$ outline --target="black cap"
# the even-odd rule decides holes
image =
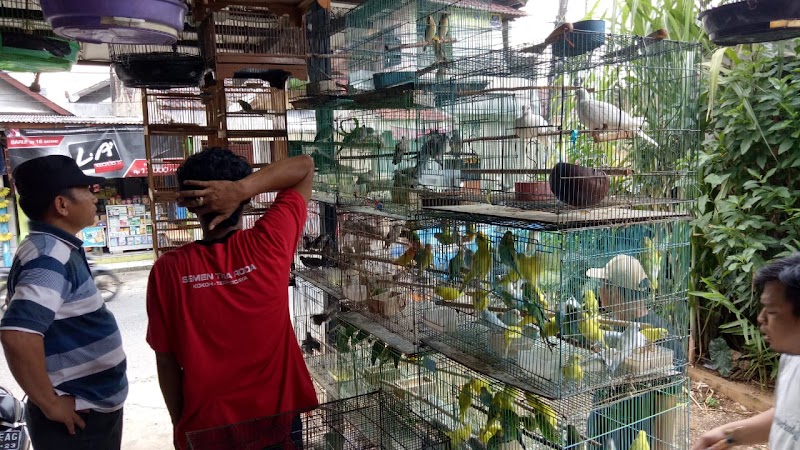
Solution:
[[[23,197],[55,196],[62,190],[75,187],[88,186],[102,183],[105,179],[101,177],[88,176],[83,173],[73,158],[63,155],[48,155],[27,160],[15,168],[12,174],[18,193]]]

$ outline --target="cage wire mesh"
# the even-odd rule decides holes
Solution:
[[[288,15],[278,15],[266,8],[254,6],[229,6],[213,13],[213,18],[216,37],[216,55],[230,54],[249,55],[300,55],[305,56],[305,33],[298,23],[293,25]]]
[[[147,90],[145,102],[147,110],[148,125],[157,129],[161,126],[170,126],[163,131],[177,130],[181,127],[210,127],[207,115],[206,104],[210,99],[197,88],[177,88],[168,90]]]
[[[426,197],[460,186],[454,172],[463,164],[461,158],[447,154],[453,126],[453,118],[438,106],[451,96],[449,79],[458,69],[458,61],[480,51],[487,52],[502,45],[502,33],[496,5],[479,2],[431,2],[415,1],[393,2],[380,0],[368,2],[353,9],[340,20],[331,20],[327,32],[331,40],[330,54],[323,55],[327,63],[312,67],[312,82],[306,88],[306,97],[293,97],[292,154],[306,153],[314,157],[318,170],[316,187],[338,194],[338,201],[349,204],[381,204],[383,208],[397,213],[412,214],[420,209]],[[314,108],[315,114],[302,112]]]
[[[382,391],[371,393],[325,403],[310,412],[291,412],[224,427],[187,434],[189,448],[194,450],[226,448],[234,450],[273,448],[298,448],[363,449],[377,448],[414,449],[448,449],[450,443],[445,435],[423,421],[398,400]],[[299,418],[302,431],[293,433],[293,424]]]
[[[489,52],[459,62],[462,72],[453,76],[453,84],[481,82],[484,87],[468,90],[455,90],[455,97],[444,108],[455,120],[454,128],[460,130],[462,151],[475,156],[478,167],[461,170],[462,180],[467,174],[479,180],[480,189],[462,189],[459,199],[558,213],[587,208],[602,208],[596,214],[603,217],[626,218],[625,210],[636,209],[642,217],[650,211],[657,217],[666,213],[687,214],[689,204],[694,198],[695,149],[700,139],[696,98],[698,86],[696,45],[666,40],[573,31],[549,47],[538,46]]]
[[[423,417],[448,435],[454,448],[521,448],[514,445],[517,441],[526,448],[578,448],[603,447],[612,439],[617,448],[629,448],[642,430],[651,448],[669,449],[686,448],[688,423],[688,382],[685,377],[674,376],[637,384],[633,383],[553,401],[486,376],[439,354],[431,353],[422,360],[420,379],[427,383],[422,396],[412,407]]]
[[[337,215],[335,207],[329,203],[313,200],[308,203],[306,223],[301,238],[298,242],[298,247],[294,264],[294,273],[298,276],[313,283],[337,301],[342,298],[343,278],[343,272],[340,267],[340,256],[338,244]]]
[[[286,113],[287,101],[285,83],[289,76],[288,72],[278,71],[270,82],[256,78],[242,79],[226,79],[224,84],[225,96],[227,104],[225,113],[226,127],[229,135],[246,134],[250,136],[259,136],[273,138],[285,154],[287,150],[287,120]]]
[[[0,70],[15,72],[32,72],[36,73],[45,72],[68,71],[77,60],[80,49],[79,43],[56,36],[42,14],[39,0],[2,0],[0,4]],[[38,79],[34,84],[38,84]]]
[[[688,310],[689,224],[683,220],[555,232],[534,230],[523,223],[479,223],[449,219],[438,219],[438,226],[419,233],[423,245],[432,245],[433,253],[429,302],[448,309],[427,309],[421,318],[427,327],[438,332],[422,339],[424,343],[452,358],[517,387],[552,398],[561,398],[628,381],[674,376],[685,370],[688,341]]]

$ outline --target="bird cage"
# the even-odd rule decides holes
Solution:
[[[647,440],[650,448],[669,449],[686,448],[688,424],[688,380],[684,377],[663,378],[647,382],[624,384],[616,387],[554,401],[484,375],[469,367],[435,353],[425,355],[419,362],[420,379],[427,380],[426,388],[417,402],[410,404],[417,413],[445,433],[457,449],[461,446],[495,448],[543,448],[566,449],[597,447],[602,448],[647,448],[631,446],[642,431],[646,434],[639,441]]]
[[[543,230],[534,223],[497,220],[478,223],[444,215],[436,227],[419,233],[423,243],[434,247],[430,302],[455,310],[448,315],[422,319],[438,326],[438,334],[423,338],[424,344],[465,365],[478,364],[482,372],[524,390],[553,399],[566,398],[617,384],[680,375],[685,370],[688,341],[688,268],[690,254],[688,221],[671,221],[554,231]]]
[[[226,105],[224,116],[224,124],[228,138],[258,140],[269,153],[269,158],[274,161],[287,158],[288,153],[287,136],[287,117],[286,112],[287,100],[285,86],[290,73],[282,70],[261,72],[259,75],[268,79],[226,79],[224,83],[224,97]]]
[[[343,275],[340,265],[340,255],[338,250],[337,219],[336,208],[329,203],[313,200],[308,204],[307,217],[302,236],[298,242],[298,247],[294,264],[294,273],[298,276],[313,283],[330,295],[325,306],[332,307],[331,303],[339,301],[342,297]]]
[[[384,392],[379,391],[321,404],[310,412],[291,412],[212,429],[188,433],[187,438],[190,450],[225,448],[235,450],[262,448],[277,444],[283,448],[325,448],[354,450],[368,448],[388,448],[414,450],[444,450],[449,448],[449,440],[445,435],[419,418],[401,402]],[[302,423],[302,432],[293,436],[291,432],[293,423],[298,416]]]
[[[76,42],[57,37],[53,34],[52,29],[44,19],[38,0],[1,0],[0,5],[0,70],[22,72],[38,72],[68,71],[77,60],[80,47]]]
[[[206,131],[211,132],[206,106],[206,102],[210,101],[210,96],[203,93],[197,88],[181,88],[166,90],[147,90],[144,101],[146,109],[145,113],[150,132],[156,132],[189,134]]]
[[[138,88],[169,89],[183,87],[198,87],[206,69],[205,59],[200,55],[197,31],[181,31],[178,35],[178,41],[171,45],[147,45],[109,44],[109,50],[112,66],[125,87]]]
[[[473,159],[473,166],[460,169],[464,187],[454,197],[461,201],[487,203],[497,206],[540,211],[555,220],[578,211],[584,217],[605,220],[627,219],[637,215],[654,218],[687,214],[695,196],[696,150],[700,138],[696,97],[698,82],[696,67],[698,45],[666,40],[664,34],[641,38],[567,29],[561,38],[522,48],[482,54],[459,62],[463,70],[452,78],[456,85],[482,80],[486,85],[472,89],[458,89],[444,110],[454,118],[453,129],[459,130],[461,151]]]

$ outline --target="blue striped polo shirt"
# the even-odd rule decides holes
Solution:
[[[111,412],[121,408],[127,395],[126,360],[119,329],[113,314],[108,310],[93,280],[80,239],[59,228],[40,222],[31,221],[30,234],[18,247],[8,279],[8,294],[11,301],[0,323],[0,330],[18,330],[43,335],[47,373],[58,395],[73,395],[76,399],[76,410],[92,409],[102,412]]]

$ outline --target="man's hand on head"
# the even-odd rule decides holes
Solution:
[[[178,205],[188,208],[192,212],[200,216],[212,213],[216,216],[208,226],[211,231],[220,223],[231,216],[242,203],[248,199],[247,195],[239,182],[228,181],[226,180],[206,181],[186,180],[183,185],[197,186],[199,189],[190,189],[179,191],[177,199]]]

